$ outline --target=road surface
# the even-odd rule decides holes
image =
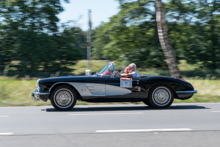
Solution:
[[[127,147],[164,146],[189,146],[220,147],[220,103],[192,103],[190,104],[173,104],[169,109],[153,109],[143,104],[111,105],[92,105],[76,106],[70,111],[66,111],[64,112],[55,110],[52,106],[26,107],[0,107],[0,147],[42,147],[46,146],[61,147],[71,146],[76,147]]]

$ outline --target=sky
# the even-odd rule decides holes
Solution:
[[[64,0],[61,0],[61,3],[64,9],[64,11],[58,15],[59,20],[60,18],[60,23],[63,23],[68,21],[71,20],[77,21],[77,23],[75,25],[79,26],[83,31],[88,30],[88,9],[91,9],[92,13],[92,27],[93,29],[100,25],[102,21],[104,22],[108,22],[110,17],[118,13],[119,11],[119,2],[116,0],[68,0],[71,2],[69,3],[65,3]]]

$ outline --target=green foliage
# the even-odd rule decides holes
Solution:
[[[110,22],[103,24],[96,29],[98,33],[94,36],[98,39],[95,39],[94,44],[95,48],[93,50],[95,55],[95,59],[100,59],[104,58],[105,59],[115,60],[116,59],[124,63],[125,65],[131,62],[135,62],[138,67],[155,67],[166,68],[165,58],[159,43],[155,18],[155,13],[150,9],[150,5],[148,0],[144,0],[142,1],[135,1],[126,3],[125,1],[121,1],[120,12],[112,17],[111,16]],[[103,57],[101,58],[97,58],[101,56]]]
[[[93,42],[92,55],[92,59],[108,59],[108,56],[104,56],[104,51],[103,53],[104,46],[110,42],[109,33],[108,31],[105,31],[105,28],[106,26],[103,21],[102,24],[94,30],[94,34],[93,37],[94,41]]]
[[[107,59],[114,60],[116,59],[127,64],[131,62],[135,62],[140,67],[144,68],[149,67],[153,67],[165,69],[167,68],[163,52],[158,39],[156,21],[154,6],[154,2],[147,0],[119,0],[120,6],[120,12],[110,18],[110,22],[103,24],[95,30],[95,37],[93,53],[94,59]],[[204,0],[171,0],[165,3],[169,38],[171,45],[173,48],[178,61],[185,59],[188,63],[193,64],[205,69],[215,69],[220,68],[220,25],[219,27],[220,19],[220,4],[218,0],[212,0],[208,1]]]
[[[6,27],[4,25],[0,24],[0,71],[2,71],[3,71],[6,65],[10,64],[11,60],[12,62],[13,56],[13,47],[14,41],[15,41],[13,37],[14,31],[9,31],[5,32],[1,31]],[[0,73],[1,75],[1,72]]]
[[[59,20],[56,15],[63,11],[60,0],[0,0],[0,71],[3,71],[12,61],[16,60],[17,64],[14,70],[19,70],[19,73],[36,73],[61,71],[70,71],[70,65],[75,64],[77,60],[86,58],[86,33],[77,27],[64,26],[59,33],[57,23]],[[164,54],[159,43],[154,6],[154,1],[148,0],[118,0],[120,4],[120,9],[119,13],[111,17],[109,22],[103,23],[94,30],[92,54],[92,59],[118,60],[122,65],[126,65],[134,61],[142,69],[151,68],[167,69]],[[189,63],[211,71],[218,69],[220,64],[220,11],[220,5],[219,0],[171,0],[165,2],[166,12],[166,16],[168,27],[169,39],[178,60],[185,60]]]
[[[3,70],[6,65],[11,63],[12,59],[13,60],[19,61],[15,68],[19,71],[19,74],[31,73],[37,73],[59,71],[69,71],[68,66],[74,64],[78,60],[83,58],[83,53],[85,54],[86,45],[85,40],[86,40],[84,32],[80,28],[76,27],[64,26],[62,32],[58,32],[58,28],[57,23],[59,20],[56,15],[63,11],[63,8],[61,7],[60,0],[52,0],[48,1],[42,0],[14,0],[12,1],[0,1],[0,19],[2,22],[0,26],[0,71]],[[67,2],[69,0],[64,0]]]
[[[220,19],[220,5],[219,1],[215,0],[208,1],[204,0],[195,1],[195,0],[188,1],[186,2],[176,1],[172,0],[167,6],[168,12],[168,18],[176,21],[169,22],[170,37],[173,45],[176,50],[179,59],[184,59],[191,64],[198,64],[202,68],[206,68],[213,69],[220,68],[219,63],[220,65],[220,47],[219,49],[220,43],[220,25],[219,27]]]
[[[39,34],[33,31],[19,31],[18,38],[16,41],[16,46],[15,50],[17,54],[16,60],[20,61],[19,69],[22,71],[29,72],[37,72],[42,66],[41,71],[47,72],[48,71],[57,71],[64,70],[62,71],[68,70],[66,67],[75,63],[75,60],[77,60],[81,59],[83,54],[82,53],[81,49],[85,47],[85,43],[79,41],[84,40],[86,40],[84,36],[79,34],[82,32],[81,29],[77,28],[70,28],[69,30],[65,29],[62,33],[63,34],[58,34],[50,36],[47,34],[43,33]]]
[[[37,32],[42,32],[47,31],[51,33],[57,32],[58,28],[56,23],[60,20],[57,18],[57,14],[58,14],[63,11],[63,9],[61,5],[60,0],[8,0],[1,0],[0,5],[0,17],[4,18],[3,22],[10,26],[12,28],[10,29],[21,30],[33,30]],[[68,2],[68,0],[64,1]]]

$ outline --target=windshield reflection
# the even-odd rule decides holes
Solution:
[[[112,75],[114,72],[114,66],[110,61],[106,66],[102,68],[98,74],[99,75]]]

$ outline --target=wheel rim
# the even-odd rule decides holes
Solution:
[[[60,108],[67,108],[72,105],[74,98],[74,97],[71,91],[65,88],[61,88],[63,89],[59,89],[58,92],[57,90],[54,96],[54,101],[56,105]]]
[[[171,100],[171,95],[170,90],[165,87],[159,87],[155,89],[152,96],[153,96],[153,99],[154,103],[158,105],[159,106],[166,106]]]

